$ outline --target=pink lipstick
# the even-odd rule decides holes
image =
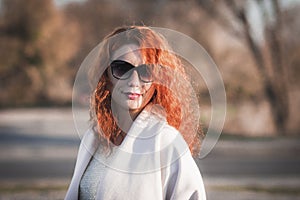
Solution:
[[[134,100],[140,97],[142,95],[138,93],[125,93],[130,100]]]

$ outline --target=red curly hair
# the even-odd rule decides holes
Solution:
[[[150,28],[143,26],[129,26],[117,28],[104,39],[101,47],[99,53],[97,66],[91,69],[89,73],[92,87],[96,87],[91,99],[90,113],[93,129],[99,136],[109,147],[109,141],[114,141],[122,132],[114,118],[111,108],[111,93],[108,87],[110,83],[106,69],[99,80],[99,66],[109,66],[110,58],[115,51],[126,44],[136,44],[140,47],[139,51],[141,52],[142,58],[145,63],[157,64],[157,66],[163,66],[163,70],[157,68],[154,74],[157,80],[162,80],[153,82],[153,86],[155,89],[155,95],[152,97],[151,102],[159,105],[164,108],[168,124],[174,127],[180,132],[187,143],[193,156],[198,156],[200,149],[200,141],[203,137],[203,133],[195,113],[199,111],[192,110],[193,101],[191,97],[192,89],[190,85],[182,63],[178,56],[172,51],[164,37]],[[158,83],[163,82],[163,84]]]

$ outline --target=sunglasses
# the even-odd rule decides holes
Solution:
[[[122,60],[114,60],[110,65],[112,74],[114,78],[122,80],[126,80],[127,79],[132,75],[133,71],[137,71],[138,75],[140,80],[146,83],[149,83],[153,81],[153,73],[152,75],[154,64],[144,64],[137,66],[132,65],[132,64]]]

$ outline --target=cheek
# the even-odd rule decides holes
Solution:
[[[151,89],[151,84],[150,86],[146,85],[145,86],[144,84],[143,89],[145,92],[149,92]]]

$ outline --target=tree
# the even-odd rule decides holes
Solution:
[[[261,0],[251,1],[238,1],[234,0],[216,1],[197,0],[200,6],[207,14],[228,31],[234,33],[235,35],[243,40],[251,53],[262,81],[264,93],[271,107],[273,122],[279,134],[284,134],[286,130],[289,114],[289,99],[285,66],[284,54],[282,40],[282,12],[278,0],[267,1]],[[255,3],[259,10],[261,18],[263,22],[264,37],[262,41],[258,41],[253,34],[253,27],[250,22],[250,18],[248,13],[249,3]]]
[[[73,56],[77,49],[78,37],[77,28],[75,24],[67,23],[62,14],[55,7],[52,0],[29,0],[25,1],[21,0],[2,0],[1,5],[0,38],[0,49],[1,61],[0,65],[1,77],[1,88],[0,101],[2,105],[31,105],[35,103],[43,104],[51,102],[70,101],[72,84],[69,80],[70,76],[66,73],[68,60]],[[69,90],[62,93],[61,90]]]

